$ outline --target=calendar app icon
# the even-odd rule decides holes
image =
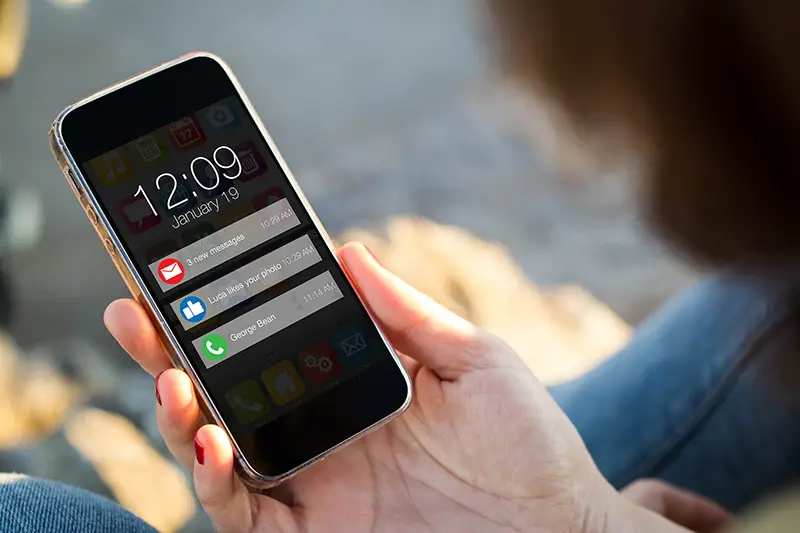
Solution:
[[[172,142],[177,151],[181,151],[188,150],[205,142],[205,135],[197,121],[193,115],[189,115],[171,123],[168,127]]]
[[[150,134],[142,137],[134,141],[135,150],[142,162],[146,164],[154,164],[161,161],[166,161],[169,157],[169,153],[160,139],[154,135]]]

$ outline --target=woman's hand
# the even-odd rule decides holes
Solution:
[[[504,531],[570,533],[608,533],[670,531],[671,525],[656,517],[655,523],[612,490],[596,469],[574,427],[518,357],[503,342],[460,319],[383,269],[362,245],[347,245],[340,253],[371,309],[399,353],[414,382],[414,401],[405,415],[313,466],[265,496],[250,494],[234,474],[232,448],[223,430],[203,419],[188,376],[171,366],[144,311],[134,301],[116,301],[109,306],[105,318],[109,330],[134,359],[156,378],[157,416],[162,435],[173,454],[193,476],[198,497],[218,531],[271,533],[451,532],[455,533]]]

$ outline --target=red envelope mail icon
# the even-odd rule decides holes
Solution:
[[[171,284],[177,284],[184,278],[184,269],[180,262],[172,258],[168,258],[161,261],[158,267],[158,272],[159,276],[164,283]]]

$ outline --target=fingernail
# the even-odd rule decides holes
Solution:
[[[363,244],[364,247],[369,253],[375,261],[377,263],[382,266],[383,266],[380,261],[371,249],[365,244]]]
[[[155,378],[154,385],[155,390],[155,394],[158,405],[162,405],[162,403],[159,391],[158,384],[160,378],[165,371],[161,371]]]
[[[194,439],[194,444],[196,459],[199,465],[204,465],[204,448],[200,443],[198,439],[197,434]]]

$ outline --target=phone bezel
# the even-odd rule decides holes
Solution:
[[[187,372],[200,396],[203,409],[207,417],[226,431],[233,445],[238,471],[244,482],[256,490],[266,489],[285,481],[304,469],[388,422],[406,410],[410,404],[412,396],[411,381],[399,358],[364,301],[346,266],[338,258],[332,240],[320,222],[315,212],[233,72],[221,58],[208,52],[193,52],[120,82],[79,101],[63,110],[55,120],[50,130],[51,148],[63,172],[113,259],[116,266],[134,296],[145,308],[157,329],[162,343],[176,366]],[[362,430],[288,471],[276,476],[265,475],[253,468],[205,387],[193,364],[184,352],[123,244],[66,143],[62,130],[65,118],[76,109],[160,72],[196,58],[211,59],[222,68],[299,199],[309,218],[353,288],[356,296],[373,323],[383,344],[390,354],[405,382],[407,394],[399,408]]]

